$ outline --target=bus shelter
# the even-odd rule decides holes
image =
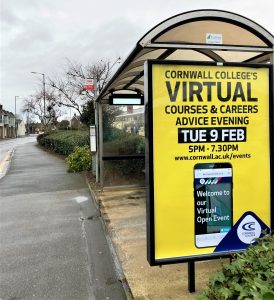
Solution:
[[[253,21],[243,16],[228,11],[212,10],[198,10],[179,14],[163,21],[150,30],[139,40],[134,48],[111,79],[98,96],[96,101],[97,117],[97,170],[98,180],[104,187],[104,163],[108,161],[134,161],[134,165],[139,160],[144,160],[145,156],[145,151],[129,155],[128,154],[106,153],[104,148],[103,115],[103,106],[108,106],[113,105],[113,97],[124,95],[127,99],[131,94],[132,98],[146,97],[147,93],[144,83],[144,64],[149,60],[179,61],[200,62],[212,62],[221,65],[225,63],[242,63],[273,64],[274,50],[274,39],[273,35],[261,26]],[[137,109],[130,113],[137,113]],[[118,102],[119,105],[127,102]],[[120,115],[120,120],[124,117]],[[134,102],[128,104],[134,105]],[[120,43],[122,47],[122,41]]]

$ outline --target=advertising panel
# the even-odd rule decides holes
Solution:
[[[147,61],[145,70],[146,80],[146,155],[148,159],[146,169],[148,192],[147,217],[148,259],[152,265],[210,258],[227,255],[235,251],[243,251],[267,230],[271,227],[271,181],[272,163],[271,156],[273,152],[272,141],[272,114],[273,108],[270,81],[271,65],[198,63],[196,62],[158,61]]]

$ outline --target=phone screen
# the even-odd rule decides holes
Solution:
[[[233,224],[232,215],[232,167],[230,163],[206,164],[197,164],[194,168],[194,185],[195,219],[195,244],[197,248],[210,247],[218,245],[231,228]]]

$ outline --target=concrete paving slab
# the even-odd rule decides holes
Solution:
[[[197,295],[206,285],[209,276],[221,266],[221,260],[216,260],[196,262],[196,293],[189,294],[188,289],[187,264],[166,265],[161,267],[150,267],[146,259],[146,228],[145,205],[145,189],[117,190],[106,189],[101,193],[97,191],[97,200],[113,243],[125,277],[134,299],[166,300],[167,299],[195,299]]]

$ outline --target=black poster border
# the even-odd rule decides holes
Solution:
[[[155,258],[155,234],[154,195],[154,170],[153,163],[154,159],[153,136],[153,84],[152,71],[153,65],[184,65],[207,66],[232,66],[239,67],[262,68],[269,68],[269,124],[270,146],[270,217],[270,228],[273,229],[274,225],[274,221],[273,196],[274,186],[273,147],[273,133],[274,135],[273,116],[274,102],[273,95],[273,66],[269,64],[247,63],[235,63],[231,62],[227,63],[187,61],[180,61],[172,60],[173,61],[157,60],[147,60],[145,64],[145,135],[146,147],[145,151],[146,161],[146,187],[147,199],[146,203],[147,255],[147,260],[151,266],[180,263],[186,262],[206,260],[229,257],[234,253],[241,252],[241,250],[218,253],[213,253],[201,255],[196,255],[158,259]]]

